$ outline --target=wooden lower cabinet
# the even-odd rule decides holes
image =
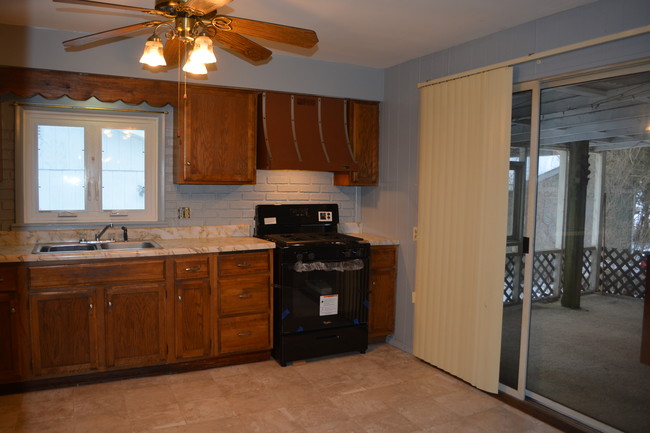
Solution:
[[[211,271],[213,255],[193,255],[174,259],[174,276],[175,280],[173,300],[174,304],[174,334],[175,358],[179,360],[208,357],[212,354],[212,340],[216,324],[213,319],[212,311],[214,307],[211,286]]]
[[[270,350],[272,339],[271,310],[272,288],[271,262],[272,258],[271,250],[253,252],[226,254],[219,255],[218,260],[219,325],[219,354],[225,354],[251,351]]]
[[[48,290],[29,294],[29,311],[31,335],[31,363],[33,375],[37,377],[79,373],[97,370],[99,365],[98,346],[97,288],[92,287],[83,289],[67,288],[60,290]]]
[[[246,252],[192,255],[175,257],[104,260],[29,264],[24,266],[21,289],[11,292],[2,285],[2,267],[0,276],[0,383],[24,380],[67,380],[66,376],[76,375],[101,376],[103,372],[146,367],[162,369],[168,364],[183,363],[179,368],[187,368],[194,361],[199,365],[222,364],[227,360],[262,359],[266,350],[268,358],[271,348],[272,250]],[[24,327],[20,318],[20,304],[24,303]],[[21,338],[19,329],[26,329]],[[26,349],[15,350],[17,345]]]
[[[210,283],[208,279],[176,281],[175,294],[175,346],[177,359],[185,359],[209,356],[211,352],[211,338],[213,325],[211,311],[211,296]]]
[[[19,328],[18,305],[18,297],[16,292],[0,292],[0,383],[12,381],[16,380],[20,378],[19,358],[19,339],[18,332]]]
[[[370,303],[368,324],[369,332],[369,342],[378,342],[385,341],[386,337],[394,333],[395,313],[396,283],[396,271],[397,273],[396,261],[397,247],[393,245],[371,246],[370,295]]]
[[[85,263],[69,263],[27,267],[27,281],[29,308],[31,363],[31,373],[34,378],[79,374],[121,368],[160,364],[167,361],[166,320],[166,302],[165,259],[141,259],[136,260],[96,261]]]
[[[144,283],[138,284],[106,287],[105,292],[104,316],[106,357],[106,367],[126,367],[159,364],[166,362],[167,348],[165,331],[166,327],[165,310],[166,288],[165,283]]]

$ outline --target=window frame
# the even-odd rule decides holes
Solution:
[[[164,150],[165,112],[147,110],[144,104],[139,105],[140,110],[118,108],[119,103],[99,104],[88,107],[81,107],[73,104],[57,106],[25,103],[16,105],[16,153],[19,176],[16,183],[17,213],[17,222],[22,225],[39,224],[65,225],[91,223],[160,223],[162,216],[164,169]],[[94,124],[93,128],[101,134],[102,127],[126,129],[126,125],[145,130],[145,206],[144,210],[124,209],[102,209],[101,192],[93,197],[94,208],[88,208],[89,178],[87,173],[84,180],[84,201],[86,209],[77,211],[38,211],[38,151],[37,128],[39,123],[67,126],[82,126],[89,123]],[[102,190],[101,181],[102,165],[100,157],[95,163],[95,179],[98,191]],[[90,159],[88,151],[92,145],[85,140],[85,157],[84,170],[88,172]],[[94,151],[101,155],[101,136],[95,136]],[[69,103],[66,97],[61,103]]]

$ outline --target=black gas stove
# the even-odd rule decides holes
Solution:
[[[365,352],[367,348],[367,326],[369,263],[369,245],[360,238],[338,232],[339,213],[337,204],[303,204],[299,205],[257,205],[255,221],[256,236],[275,242],[274,259],[274,341],[273,356],[283,366],[292,361],[354,351]]]

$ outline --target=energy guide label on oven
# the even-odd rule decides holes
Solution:
[[[332,295],[328,295],[320,296],[320,316],[334,315],[338,314],[338,294],[334,294]]]

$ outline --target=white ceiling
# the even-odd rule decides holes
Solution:
[[[318,33],[319,44],[312,50],[295,49],[279,44],[262,43],[278,55],[303,55],[314,59],[380,68],[386,68],[423,55],[438,51],[546,16],[597,1],[592,0],[350,0],[236,0],[218,11],[223,14],[311,29]],[[58,3],[47,0],[0,0],[2,8],[0,23],[73,31],[82,33],[93,33],[150,20],[153,16],[120,10]],[[150,8],[154,8],[155,0],[100,0],[106,2]],[[133,36],[145,39],[151,32],[141,32]]]

